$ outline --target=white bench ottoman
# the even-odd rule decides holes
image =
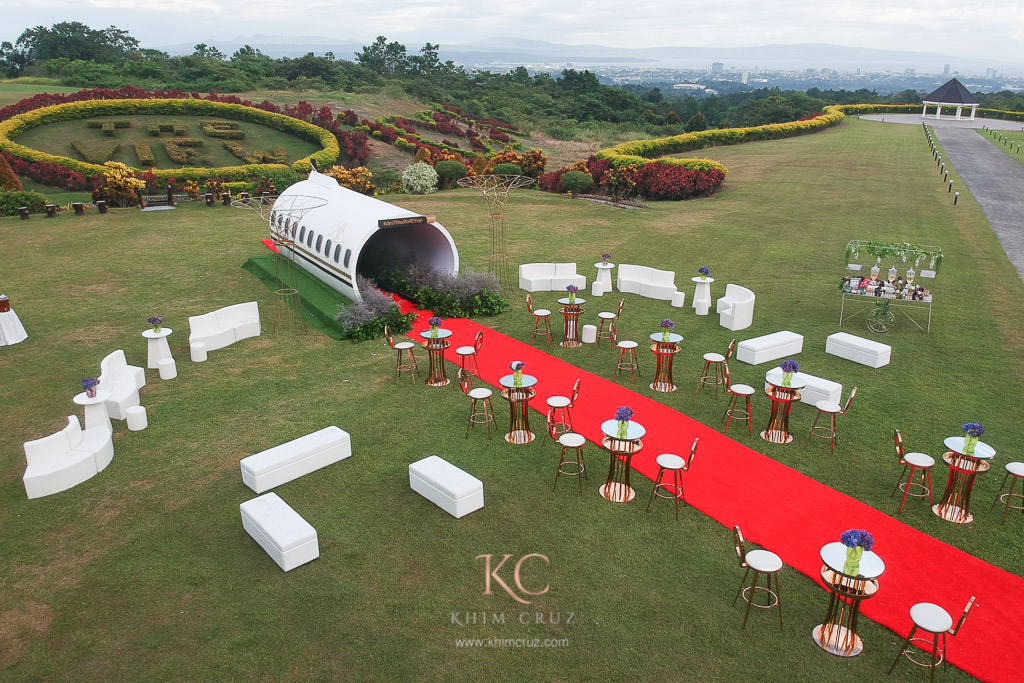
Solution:
[[[331,426],[242,459],[240,463],[243,482],[258,494],[282,484],[288,482],[351,456],[351,444],[350,435],[336,426]]]
[[[319,557],[318,540],[316,530],[275,493],[269,493],[239,504],[244,529],[268,554],[285,572]]]
[[[829,380],[797,371],[794,375],[794,380],[802,379],[807,385],[800,389],[802,403],[813,405],[823,400],[840,403],[843,385]],[[769,377],[777,384],[781,384],[782,378],[782,368],[774,367],[766,373],[766,381]]]
[[[484,506],[483,485],[481,481],[436,455],[433,455],[409,465],[410,487],[415,491],[458,519]]]
[[[827,336],[825,352],[864,365],[874,368],[878,368],[889,364],[891,357],[891,346],[878,342],[843,332]]]
[[[802,352],[803,336],[789,331],[782,331],[738,342],[736,349],[736,356],[737,360],[754,365],[795,355]]]

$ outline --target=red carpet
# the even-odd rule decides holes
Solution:
[[[486,332],[479,360],[483,380],[496,387],[499,378],[510,373],[508,363],[517,359],[526,362],[525,373],[538,378],[532,407],[546,416],[546,397],[569,394],[575,379],[581,378],[581,393],[573,412],[575,430],[597,445],[601,442],[600,423],[613,417],[616,407],[628,404],[635,412],[634,420],[647,428],[643,451],[632,459],[633,468],[651,480],[657,474],[656,455],[666,452],[686,455],[695,436],[701,439],[695,468],[685,476],[687,502],[729,528],[739,523],[748,539],[779,554],[785,563],[820,583],[820,547],[836,540],[845,529],[864,528],[874,534],[876,551],[886,564],[877,596],[862,603],[862,614],[896,632],[901,640],[912,627],[908,609],[916,602],[933,602],[945,608],[956,622],[971,594],[978,600],[959,635],[948,638],[948,662],[985,681],[1022,681],[1019,653],[1024,652],[1024,632],[1019,619],[1024,610],[1024,580],[910,527],[885,514],[821,484],[672,409],[626,387],[581,370],[546,353],[543,346],[535,348],[467,319],[448,319],[443,326],[453,332],[447,358],[454,362],[456,346],[471,344],[478,329]],[[650,483],[634,480],[638,498],[627,505],[646,505]],[[865,642],[865,648],[883,648],[895,658],[897,649],[887,640]],[[943,463],[936,466],[936,494],[944,487]],[[410,336],[421,342],[418,332],[427,328],[425,311]],[[531,428],[539,436],[544,433],[543,418],[533,420]],[[817,648],[807,627],[806,648]],[[987,506],[991,500],[975,500],[976,510]],[[820,609],[823,619],[828,604],[823,594]],[[499,411],[499,431],[508,418]],[[650,391],[638,382],[637,390]],[[406,301],[402,310],[413,310]]]

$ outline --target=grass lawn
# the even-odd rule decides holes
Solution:
[[[65,205],[74,202],[91,202],[91,192],[85,192],[69,191],[46,185],[25,177],[19,177],[24,190],[37,192],[43,195],[52,203]]]
[[[617,507],[595,495],[607,459],[590,445],[591,477],[579,499],[571,481],[550,492],[558,450],[544,438],[522,448],[464,433],[468,402],[458,391],[392,382],[394,356],[383,344],[336,342],[318,333],[271,333],[272,296],[241,264],[262,252],[266,230],[250,212],[188,204],[174,211],[63,215],[52,221],[0,218],[0,238],[7,249],[3,285],[31,336],[22,344],[0,349],[0,526],[0,678],[170,679],[601,679],[865,681],[882,679],[902,637],[863,619],[864,654],[850,661],[832,657],[813,645],[809,632],[824,617],[828,596],[810,580],[787,568],[781,574],[786,626],[780,633],[774,613],[755,614],[742,632],[742,610],[729,607],[740,579],[728,529],[688,507],[677,524],[667,503],[646,515],[643,501]],[[614,261],[673,269],[689,295],[685,309],[627,294],[620,334],[637,339],[671,316],[686,339],[674,364],[680,391],[657,398],[707,424],[718,426],[725,399],[692,394],[704,351],[724,351],[729,341],[789,328],[806,336],[801,369],[861,389],[849,414],[840,420],[840,446],[833,456],[825,444],[774,446],[736,431],[738,440],[876,508],[895,514],[892,428],[901,428],[909,448],[940,456],[941,441],[969,419],[983,423],[1000,456],[975,491],[975,523],[960,527],[943,522],[916,500],[901,514],[904,522],[1020,576],[1024,563],[1019,516],[1002,525],[989,504],[1024,429],[1009,400],[1024,390],[1022,284],[973,199],[966,192],[955,209],[937,182],[925,137],[913,126],[885,126],[849,119],[839,127],[800,138],[701,151],[731,169],[724,190],[712,198],[629,211],[527,190],[516,192],[508,206],[510,262],[575,261],[590,280],[602,251]],[[164,314],[180,377],[163,383],[152,370],[142,394],[151,426],[135,433],[115,421],[115,459],[104,472],[68,492],[26,501],[22,442],[57,431],[76,408],[69,400],[108,352],[123,347],[132,364],[145,364],[145,318]],[[868,337],[861,321],[837,327],[845,243],[855,237],[942,245],[947,259],[932,288],[936,306],[930,335],[902,322],[884,341],[894,346],[892,365],[877,371],[824,354],[824,337],[840,329]],[[353,434],[353,457],[275,490],[318,530],[322,557],[285,575],[242,530],[237,505],[254,495],[240,482],[238,459],[333,423]],[[436,452],[486,482],[486,508],[456,521],[408,489],[407,464]],[[391,200],[439,220],[456,238],[464,267],[485,268],[490,244],[484,199],[462,190]],[[249,299],[260,302],[266,334],[211,353],[206,364],[189,362],[186,317]],[[709,265],[717,298],[731,281],[750,287],[758,295],[753,327],[735,334],[692,312],[690,275]],[[546,554],[551,566],[525,573],[551,589],[524,608],[502,592],[483,596],[481,554]],[[552,354],[609,377],[614,359],[609,348],[552,348]],[[510,311],[482,322],[524,340],[531,322],[517,290]],[[458,647],[457,638],[569,639],[562,647]],[[767,367],[736,363],[733,380],[758,386]],[[618,305],[618,293],[588,301],[582,323]],[[791,423],[797,435],[809,429],[815,411],[798,404]],[[767,422],[767,400],[756,397],[754,424]],[[942,601],[942,587],[921,585],[921,599]],[[483,614],[504,613],[506,624],[481,624]],[[924,680],[924,674],[903,663],[903,680]],[[970,681],[961,671],[946,669],[942,681]],[[705,453],[694,469],[714,467],[714,453]],[[534,299],[551,308],[557,292]],[[639,481],[641,501],[651,484]]]
[[[15,79],[12,81],[0,81],[0,107],[4,107],[37,94],[46,92],[55,93],[62,93],[75,92],[82,89],[81,88],[52,85],[43,85],[32,83],[17,82],[22,79]]]
[[[177,137],[171,133],[162,133],[160,137],[148,136],[147,124],[181,122],[186,126],[187,136],[200,139],[204,144],[195,150],[201,166],[220,167],[241,165],[245,162],[231,154],[224,146],[221,139],[206,136],[199,123],[204,120],[223,120],[209,117],[150,115],[94,117],[51,123],[27,130],[15,140],[20,144],[51,154],[78,159],[82,158],[72,146],[72,141],[80,141],[93,146],[101,146],[117,141],[118,149],[105,160],[121,162],[141,169],[134,142],[140,138],[147,141],[155,159],[154,169],[174,168],[181,166],[171,161],[161,141]],[[245,133],[245,139],[229,141],[239,144],[251,153],[256,149],[272,155],[278,145],[285,148],[289,163],[317,151],[319,146],[300,138],[253,122],[237,121],[238,129]],[[93,119],[100,121],[129,120],[132,124],[129,128],[116,129],[114,137],[105,137],[100,129],[88,128],[86,122]]]
[[[1024,166],[1024,156],[1021,156],[1021,146],[1024,145],[1024,130],[1017,135],[1012,132],[1007,133],[1003,132],[1004,136],[1010,137],[1013,144],[1008,143],[999,139],[998,134],[1003,131],[996,131],[978,130],[977,132],[990,142],[999,148],[1011,158]],[[992,135],[994,131],[997,135]]]

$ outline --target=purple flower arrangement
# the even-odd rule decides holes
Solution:
[[[574,302],[579,288],[574,285],[569,285],[565,288],[568,293],[568,297],[570,302]]]
[[[601,256],[602,261],[602,265],[607,265],[611,257],[611,253],[603,253]]]
[[[626,439],[630,419],[635,415],[634,411],[628,406],[618,407],[615,413],[615,419],[618,423],[617,438],[622,439]]]
[[[710,271],[708,267],[707,266],[703,266],[698,269],[698,273],[699,273],[702,279],[704,279],[709,276]]]
[[[675,323],[670,319],[664,319],[660,324],[662,331],[663,342],[670,342],[671,329],[672,331],[675,327]]]
[[[157,316],[152,316],[147,319],[148,323],[153,326],[154,331],[158,332],[161,330],[161,326],[164,321],[165,320],[163,316],[155,315]]]
[[[96,387],[100,384],[100,380],[96,378],[86,378],[81,380],[81,384],[86,394],[90,398],[95,398],[97,390]]]
[[[781,362],[779,366],[782,369],[783,373],[794,373],[799,371],[799,365],[796,361],[792,360],[786,360]]]
[[[433,316],[429,318],[428,323],[430,327],[431,338],[438,338],[438,330],[443,323],[443,319],[437,316]]]
[[[962,429],[966,435],[974,437],[981,437],[985,432],[985,428],[977,422],[970,422],[962,425]]]
[[[846,547],[851,548],[862,547],[865,551],[869,551],[873,548],[874,540],[872,536],[867,530],[851,529],[842,533],[840,540]]]
[[[516,360],[511,362],[509,366],[513,373],[513,385],[516,387],[522,387],[522,372],[525,367],[525,362]]]

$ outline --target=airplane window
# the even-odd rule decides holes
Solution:
[[[312,247],[313,242],[314,232],[310,230],[307,237],[307,246]]]
[[[306,227],[302,226],[300,230],[299,237],[299,241],[302,242],[305,236],[306,231]]]
[[[345,253],[344,259],[344,263],[343,264],[345,268],[349,267],[349,264],[352,251],[351,249],[347,249]]]
[[[324,252],[325,256],[329,256],[331,251],[332,241],[328,239],[325,244]]]
[[[334,259],[335,263],[338,263],[340,259],[340,253],[341,245],[337,244],[335,247],[334,255]]]
[[[323,241],[323,235],[318,235],[316,241],[316,251],[319,252],[321,248]]]

